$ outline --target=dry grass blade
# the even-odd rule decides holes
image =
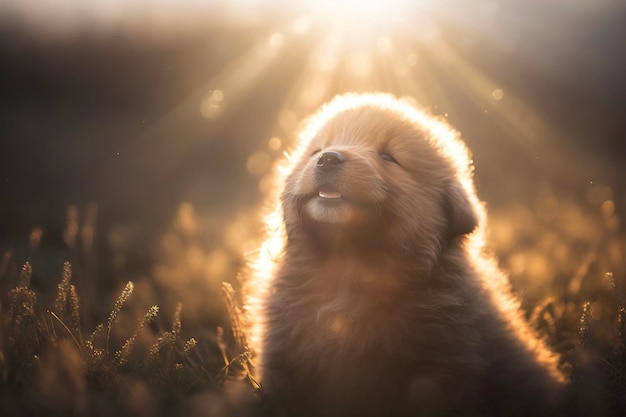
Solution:
[[[252,374],[249,365],[250,355],[249,351],[245,351],[231,360],[228,359],[227,346],[224,340],[224,331],[222,327],[218,325],[216,333],[217,344],[221,354],[224,365],[220,371],[218,372],[217,379],[223,383],[228,376],[231,366],[236,363],[240,365],[244,371],[244,375],[255,389],[261,388],[260,384]]]
[[[82,344],[83,339],[82,337],[80,311],[80,305],[78,296],[75,285],[70,285],[68,298],[70,311],[71,322],[72,328],[76,333]]]
[[[2,318],[2,326],[0,336],[2,344],[0,353],[15,364],[19,364],[19,369],[31,368],[32,359],[41,346],[42,342],[47,335],[36,314],[37,300],[37,295],[29,286],[32,269],[27,261],[22,268],[18,286],[9,291],[7,299],[8,308]]]
[[[55,312],[50,310],[46,310],[46,312],[50,314],[53,318],[57,320],[65,330],[68,334],[73,340],[78,348],[82,347],[81,346],[77,339],[74,335],[70,329],[59,317]]]
[[[122,346],[115,354],[115,359],[118,365],[122,365],[126,363],[130,354],[132,348],[139,334],[143,328],[157,316],[160,307],[156,306],[152,306],[140,321],[137,327],[132,335]]]
[[[235,296],[235,292],[231,284],[223,282],[221,287],[224,298],[226,302],[227,308],[229,314],[233,336],[237,349],[244,352],[237,358],[241,365],[247,379],[256,390],[262,387],[253,375],[250,369],[250,353],[248,349],[247,341],[243,327],[241,308],[240,308]],[[224,370],[226,377],[232,361],[228,361],[228,357],[226,351],[226,345],[223,338],[224,334],[222,327],[218,327],[217,332],[217,340],[219,349],[226,364]]]
[[[161,353],[166,349],[173,350],[181,332],[181,318],[182,304],[178,303],[174,314],[172,330],[163,333],[152,346],[149,353],[149,360],[153,362],[157,361]]]
[[[104,357],[104,350],[97,347],[99,342],[101,342],[104,337],[105,331],[104,325],[101,323],[99,323],[91,334],[89,338],[85,343],[86,348],[90,358],[91,358],[92,362],[97,362]]]
[[[158,337],[156,341],[151,348],[149,354],[149,362],[156,362],[159,357],[159,354],[164,351],[168,347],[173,347],[175,343],[176,338],[172,332],[165,332],[160,336]]]
[[[188,355],[191,350],[197,346],[197,341],[195,338],[191,338],[186,341],[186,342],[183,349],[183,355],[186,356]]]
[[[261,389],[262,387],[259,381],[255,378],[250,370],[250,364],[249,366],[250,358],[250,353],[247,351],[242,354],[243,355],[242,366],[246,375],[246,377],[251,384],[253,388],[257,389]]]
[[[71,264],[66,261],[63,266],[62,278],[60,282],[57,286],[57,292],[54,304],[54,310],[57,314],[62,316],[65,312],[68,298],[70,290],[70,281],[72,273]]]
[[[19,285],[11,290],[8,296],[9,306],[7,322],[12,324],[16,334],[19,333],[21,325],[26,319],[35,319],[35,307],[37,299],[36,293],[26,285],[22,285],[30,282],[30,278],[32,271],[30,265],[27,261],[23,267]]]
[[[231,323],[231,326],[234,340],[239,350],[243,350],[247,349],[247,341],[243,330],[241,310],[235,298],[235,292],[231,284],[223,281],[221,288],[224,299],[226,303]]]
[[[132,281],[128,281],[128,282],[120,295],[117,299],[111,312],[108,319],[107,328],[107,332],[104,349],[105,349],[105,355],[109,356],[108,355],[108,348],[111,330],[113,325],[116,320],[119,313],[126,302],[132,293],[134,289],[134,285]]]

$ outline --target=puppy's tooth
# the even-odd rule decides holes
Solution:
[[[319,191],[318,196],[319,194],[319,197],[330,199],[334,199],[341,198],[341,193],[329,191]]]

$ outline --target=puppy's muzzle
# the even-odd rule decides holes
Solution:
[[[326,151],[321,153],[317,161],[317,169],[324,172],[328,172],[333,170],[338,167],[345,162],[345,160],[342,154],[336,151]]]

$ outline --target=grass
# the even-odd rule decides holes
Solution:
[[[81,325],[80,305],[75,286],[71,282],[72,273],[70,262],[64,262],[62,276],[53,302],[49,305],[38,299],[38,294],[29,286],[33,267],[26,261],[17,278],[17,285],[3,298],[0,334],[0,414],[5,415],[137,415],[137,404],[145,403],[141,415],[174,415],[185,411],[186,402],[196,393],[206,391],[221,392],[229,380],[235,381],[247,378],[251,387],[259,388],[248,367],[249,354],[244,351],[230,358],[222,327],[215,329],[215,341],[221,356],[205,357],[198,349],[198,340],[193,337],[185,338],[181,318],[182,304],[178,303],[169,329],[150,328],[159,314],[159,306],[153,305],[139,318],[133,332],[123,341],[113,340],[118,321],[133,294],[135,286],[129,281],[116,299],[107,319],[90,332]],[[228,403],[223,395],[221,407],[236,410],[237,406]],[[240,328],[237,317],[233,315],[234,328]],[[225,293],[232,292],[232,287],[226,286]]]
[[[176,291],[140,277],[117,288],[108,309],[102,309],[106,297],[93,297],[95,281],[85,278],[87,253],[79,248],[81,239],[75,221],[63,238],[73,250],[74,263],[64,262],[52,292],[36,288],[32,259],[39,249],[42,231],[36,228],[28,239],[27,261],[18,264],[12,251],[5,252],[0,263],[0,415],[59,415],[134,416],[287,414],[282,410],[273,409],[263,401],[262,389],[250,368],[250,357],[239,318],[240,312],[236,290],[227,282],[205,298],[228,321],[209,328],[206,324],[214,321],[192,314],[185,316],[185,309],[194,310],[197,303],[184,292]],[[492,216],[492,240],[503,267],[512,273],[514,289],[520,294],[531,321],[554,349],[561,353],[572,380],[569,408],[580,415],[626,416],[626,311],[624,238],[616,214],[606,198],[573,203],[544,194],[534,208],[510,207]],[[168,234],[167,247],[179,254],[179,263],[187,265],[197,258],[223,259],[213,252],[199,254],[187,220],[185,228]],[[155,266],[156,274],[190,274],[194,272],[172,264]],[[181,298],[172,303],[170,298],[147,295],[153,293],[171,293]],[[174,275],[172,281],[184,288],[190,283]],[[185,206],[183,213],[189,221],[190,208]],[[153,299],[161,299],[163,306],[151,303]],[[86,301],[79,298],[80,294],[88,294]],[[191,252],[195,254],[192,258],[183,255]]]

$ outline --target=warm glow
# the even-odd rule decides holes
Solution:
[[[226,30],[234,38],[256,28],[264,28],[265,33],[229,63],[211,71],[211,77],[190,101],[202,117],[217,121],[238,106],[263,81],[276,75],[273,69],[303,49],[308,54],[301,71],[290,84],[292,91],[278,117],[277,124],[285,134],[291,135],[298,122],[335,94],[350,91],[369,91],[400,92],[427,106],[449,103],[450,99],[436,81],[444,73],[463,85],[468,95],[487,112],[496,116],[530,147],[534,138],[553,138],[556,134],[540,115],[476,67],[458,47],[460,41],[482,39],[497,44],[513,45],[512,31],[495,33],[493,27],[501,27],[497,1],[487,1],[471,6],[463,0],[366,0],[212,0],[185,0],[180,2],[139,0],[132,2],[116,0],[99,0],[85,3],[79,0],[58,0],[44,3],[9,1],[0,5],[0,12],[16,13],[33,30],[64,36],[89,28],[104,33],[129,32],[133,38],[164,39],[193,31]],[[255,175],[263,174],[266,163],[255,157],[247,167]],[[444,36],[453,30],[463,30],[462,40]],[[532,25],[532,22],[512,22],[508,26]]]
[[[383,35],[393,30],[398,23],[406,24],[407,13],[422,5],[427,1],[419,1],[397,0],[393,1],[377,0],[368,1],[350,0],[342,0],[338,1],[330,0],[311,0],[304,2],[310,10],[310,15],[314,21],[321,22],[335,30],[342,32],[356,40],[364,36]]]
[[[172,108],[159,123],[167,124],[168,120],[192,112],[212,126],[232,119],[242,104],[256,93],[263,83],[288,84],[288,92],[274,121],[276,129],[269,140],[248,153],[240,168],[257,179],[262,193],[274,192],[272,166],[282,152],[294,152],[294,133],[303,119],[338,93],[374,91],[392,92],[411,104],[425,107],[437,117],[457,116],[466,111],[469,104],[484,110],[484,114],[495,120],[533,156],[538,147],[547,152],[558,148],[559,134],[543,115],[518,96],[515,90],[495,79],[477,64],[468,51],[472,44],[494,46],[513,51],[524,33],[543,33],[543,29],[522,15],[511,14],[511,9],[497,1],[469,2],[462,0],[299,0],[185,0],[177,2],[166,0],[98,0],[87,2],[80,0],[57,0],[39,3],[14,0],[0,3],[0,13],[13,13],[32,30],[62,37],[80,34],[85,28],[104,35],[113,33],[132,34],[132,39],[165,40],[186,33],[207,33],[210,38],[217,30],[226,33],[219,46],[225,50],[236,47],[230,41],[255,33],[256,38],[243,46],[227,61],[206,69],[207,81],[185,100]],[[614,231],[618,226],[613,195],[599,184],[589,188],[589,202],[600,207],[606,226]],[[556,200],[547,198],[537,202],[537,215],[548,222],[555,218]],[[591,3],[578,0],[567,4],[579,12],[609,7],[606,1]],[[299,70],[288,80],[279,79],[282,65],[288,61],[297,63]],[[459,97],[451,97],[446,84],[458,84],[467,101],[459,108]],[[228,234],[233,247],[240,246],[241,235],[233,232]],[[137,139],[126,151],[152,146]],[[444,123],[429,122],[434,131],[447,129]],[[75,222],[69,222],[68,242],[75,234]],[[507,229],[503,227],[499,237],[505,239]]]

